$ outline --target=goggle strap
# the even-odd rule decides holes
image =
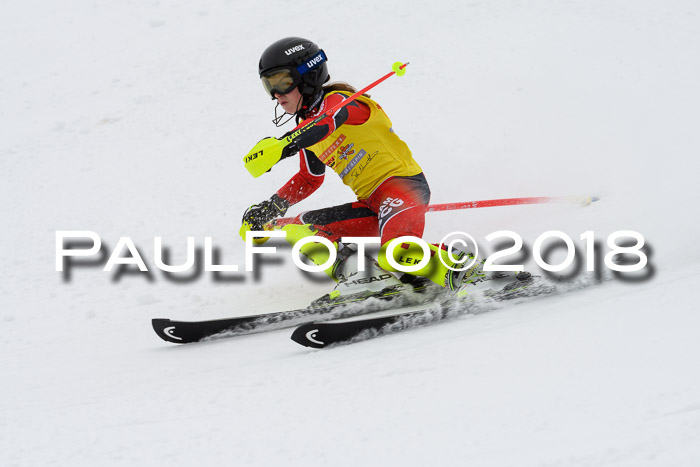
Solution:
[[[325,62],[328,60],[323,50],[319,50],[319,51],[308,59],[303,63],[296,68],[297,72],[301,75],[307,72],[315,69],[321,66]]]

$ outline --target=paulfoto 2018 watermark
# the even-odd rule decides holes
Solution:
[[[583,254],[569,234],[558,230],[546,231],[536,238],[531,249],[524,247],[523,239],[518,233],[507,230],[498,230],[483,237],[485,241],[491,243],[507,242],[510,246],[497,249],[485,256],[481,269],[486,272],[524,271],[529,250],[532,258],[539,268],[550,273],[560,272],[570,268],[575,261],[582,261],[577,255],[582,255],[585,262],[585,271],[595,271],[600,267],[598,258],[604,251],[594,231],[585,231],[578,236],[583,245]],[[110,272],[116,268],[135,267],[141,272],[149,273],[142,247],[138,248],[131,237],[120,237],[114,249],[108,255],[100,236],[95,231],[56,231],[55,270],[61,272],[87,261],[94,265],[99,264],[104,272]],[[181,274],[196,270],[217,273],[239,273],[239,264],[217,264],[214,245],[212,237],[204,237],[202,253],[197,255],[195,237],[187,236],[185,261],[180,264],[167,264],[162,237],[154,237],[152,261],[156,269],[168,274]],[[619,273],[642,271],[648,264],[648,256],[645,250],[645,239],[641,233],[630,230],[620,230],[607,235],[606,242],[607,248],[602,259],[604,267]],[[291,260],[296,267],[306,272],[319,272],[331,267],[337,259],[337,246],[325,237],[311,236],[295,242],[291,250]],[[413,273],[426,266],[431,257],[431,249],[426,241],[418,237],[406,236],[391,240],[386,247],[386,258],[390,265],[400,272]],[[441,255],[437,255],[445,266],[453,270],[462,270],[472,267],[480,258],[479,246],[474,237],[465,232],[457,231],[444,236],[439,245],[450,261],[445,261]],[[256,255],[279,255],[276,246],[259,246],[253,239],[263,237],[286,238],[286,231],[251,231],[246,233],[244,272],[254,272]],[[365,250],[368,245],[381,245],[381,237],[344,237],[339,240],[345,244],[357,245],[359,271],[364,271]],[[324,264],[307,264],[302,259],[301,248],[309,243],[324,245],[328,251],[328,257]],[[418,262],[396,260],[393,252],[398,246],[409,242],[420,246],[424,253]],[[566,249],[565,258],[552,265],[548,260],[548,253],[553,247]],[[508,259],[517,256],[519,264],[509,264]],[[626,261],[618,260],[625,255]],[[462,252],[472,253],[462,256]]]

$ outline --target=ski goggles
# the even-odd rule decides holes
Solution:
[[[302,75],[321,66],[328,59],[322,49],[318,52],[306,60],[301,64],[294,68],[279,68],[263,74],[261,78],[262,83],[265,90],[273,99],[276,93],[282,95],[286,94],[290,92],[302,82]]]
[[[274,94],[284,95],[290,92],[300,84],[301,80],[300,76],[296,78],[290,69],[281,69],[262,76],[261,78],[264,89],[274,100]]]

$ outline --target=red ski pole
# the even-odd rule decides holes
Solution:
[[[446,211],[479,208],[487,207],[520,205],[531,204],[539,204],[563,202],[569,202],[577,204],[587,205],[600,199],[596,197],[569,197],[564,196],[560,197],[532,197],[512,198],[485,200],[462,202],[439,204],[429,205],[428,212]]]
[[[571,203],[586,206],[600,199],[597,197],[562,196],[558,197],[529,197],[496,199],[438,204],[429,205],[427,211],[433,212],[459,210],[501,206],[508,206],[532,204],[563,203]],[[265,226],[265,230],[272,230],[275,228],[294,223],[295,218],[291,217],[286,217],[273,220]]]
[[[302,133],[306,131],[313,126],[327,117],[334,114],[339,109],[346,106],[352,102],[357,98],[395,74],[402,77],[405,73],[405,67],[410,63],[395,62],[392,67],[392,71],[355,93],[343,101],[337,104],[318,116],[312,121],[303,127],[289,135],[286,139],[290,142]]]

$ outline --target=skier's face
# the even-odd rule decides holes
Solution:
[[[277,101],[283,108],[288,114],[294,114],[298,111],[302,104],[302,97],[299,89],[295,87],[293,90],[285,94],[274,93],[274,96]]]

